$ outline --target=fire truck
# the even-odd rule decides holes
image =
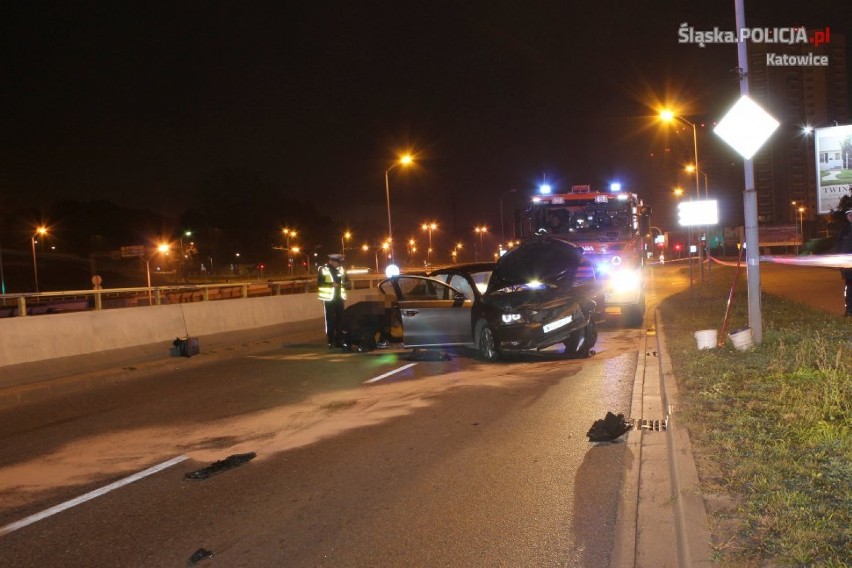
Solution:
[[[644,235],[649,231],[651,210],[639,199],[638,194],[622,191],[615,185],[610,191],[598,191],[587,185],[573,185],[570,193],[538,194],[533,197],[528,207],[518,213],[516,221],[521,238],[527,238],[542,231],[580,246],[596,268],[598,277],[604,280],[606,307],[619,307],[625,325],[634,327],[642,325],[645,309],[644,255],[645,242]]]

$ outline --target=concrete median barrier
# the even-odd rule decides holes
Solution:
[[[64,357],[94,353],[170,341],[177,337],[190,335],[202,338],[210,334],[264,327],[289,322],[298,322],[322,318],[323,314],[322,305],[313,294],[297,294],[118,309],[0,319],[0,367]],[[373,290],[352,290],[348,303],[360,301]]]

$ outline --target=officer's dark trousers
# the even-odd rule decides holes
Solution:
[[[852,277],[847,277],[849,278],[844,278],[845,282],[845,315],[852,315]]]
[[[329,347],[336,347],[341,345],[342,337],[341,328],[344,312],[344,301],[341,299],[337,299],[324,302],[325,314],[325,324],[328,343]]]

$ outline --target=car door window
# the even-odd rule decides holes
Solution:
[[[434,281],[425,278],[405,277],[399,277],[397,281],[403,300],[433,300],[438,299],[437,293],[434,285]]]
[[[450,277],[449,281],[449,285],[455,288],[464,293],[466,297],[473,298],[474,294],[472,287],[469,282],[466,278],[457,274],[455,274]]]

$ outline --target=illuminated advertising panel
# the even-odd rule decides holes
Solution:
[[[840,198],[844,195],[852,195],[850,189],[852,185],[852,124],[833,127],[815,129],[815,156],[817,183],[817,204],[818,214],[827,214],[839,207]]]
[[[705,200],[701,201],[679,202],[678,207],[679,226],[712,226],[718,224],[718,206],[716,200]]]

